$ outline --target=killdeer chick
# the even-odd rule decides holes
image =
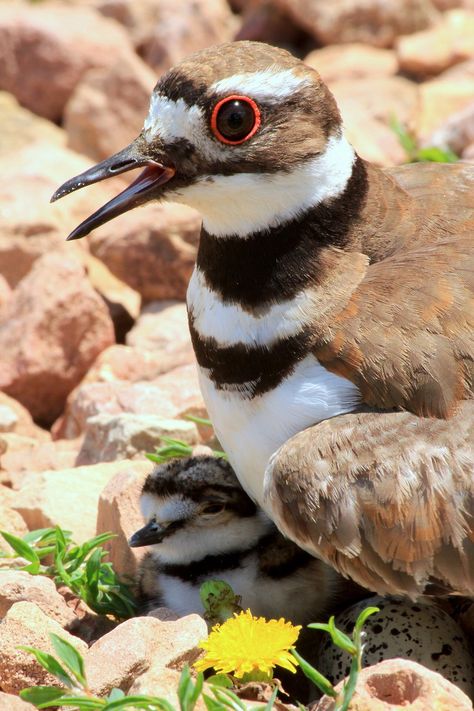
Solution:
[[[257,43],[237,42],[214,47],[193,55],[161,77],[152,95],[149,114],[139,137],[124,150],[66,183],[53,195],[54,200],[80,187],[141,166],[145,168],[133,184],[83,222],[69,237],[79,238],[106,221],[149,200],[173,200],[193,206],[202,212],[203,225],[196,265],[188,290],[189,321],[204,397],[218,437],[246,492],[257,501],[288,537],[369,589],[382,593],[406,593],[414,598],[434,588],[474,595],[474,401],[474,309],[473,305],[474,165],[409,165],[384,171],[360,159],[345,138],[336,102],[317,73],[283,50]]]
[[[157,466],[145,481],[140,502],[146,525],[132,536],[129,542],[132,547],[150,545],[151,549],[140,565],[138,576],[139,597],[146,608],[164,605],[183,615],[202,611],[199,590],[203,582],[210,579],[225,580],[242,599],[242,607],[251,609],[254,614],[272,618],[286,617],[298,625],[324,619],[330,610],[347,605],[367,593],[340,576],[330,567],[316,559],[282,536],[268,517],[245,493],[228,462],[208,455],[177,460]]]

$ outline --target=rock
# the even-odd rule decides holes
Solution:
[[[12,431],[18,435],[33,438],[38,441],[51,441],[51,436],[49,431],[41,428],[36,425],[27,409],[19,402],[13,398],[9,397],[6,393],[0,391],[0,407],[4,407],[13,412],[16,418],[16,422]]]
[[[53,581],[43,575],[31,575],[27,572],[14,570],[3,570],[0,576],[0,617],[5,617],[9,609],[16,603],[22,601],[27,601],[36,605],[50,618],[58,622],[63,627],[73,622],[76,618],[72,609],[68,607],[63,597],[59,594]]]
[[[87,646],[84,642],[63,630],[59,623],[51,619],[36,605],[30,602],[23,601],[14,604],[7,613],[0,627],[0,647],[2,651],[0,658],[0,683],[3,691],[9,693],[17,693],[22,689],[29,686],[46,685],[56,685],[57,679],[43,669],[32,655],[18,648],[19,644],[35,647],[51,654],[55,654],[49,637],[49,633],[54,633],[73,644],[82,655],[86,652]]]
[[[473,142],[463,150],[462,155],[462,159],[468,161],[474,161],[474,142]]]
[[[207,635],[207,628],[204,620],[197,615],[191,615],[176,622],[163,622],[151,617],[139,617],[125,621],[92,645],[85,658],[88,681],[91,689],[95,694],[104,695],[115,686],[126,692],[132,687],[136,688],[137,679],[153,665],[163,669],[170,663],[188,653]],[[114,664],[110,663],[113,658]]]
[[[66,106],[64,117],[64,127],[68,134],[70,147],[78,152],[86,154],[96,161],[104,159],[127,145],[139,134],[148,111],[150,95],[156,82],[156,76],[144,62],[134,55],[130,55],[120,62],[115,63],[108,67],[90,70],[83,77],[77,86]]]
[[[23,486],[16,495],[13,508],[22,515],[30,529],[34,529],[59,525],[66,530],[71,530],[73,541],[80,543],[95,536],[98,503],[101,492],[112,477],[120,471],[134,470],[140,463],[121,461],[73,468],[60,471],[49,471],[31,474],[25,477]]]
[[[126,412],[140,414],[150,414],[163,419],[178,417],[179,413],[176,407],[170,399],[167,392],[155,385],[155,381],[131,383],[119,381],[84,383],[73,391],[67,401],[65,412],[54,424],[52,431],[54,437],[72,439],[77,438],[85,432],[87,419],[100,414],[107,414],[111,415]]]
[[[151,204],[144,206],[141,210],[121,215],[119,219],[95,230],[89,241],[91,252],[106,264],[110,271],[140,294],[145,302],[167,299],[176,299],[184,301],[190,276],[194,267],[200,230],[200,216],[193,210],[185,206],[171,204]]]
[[[148,617],[154,617],[164,622],[170,621],[174,621],[178,620],[180,616],[174,611],[169,608],[165,607],[159,607],[151,609],[147,614]]]
[[[68,394],[78,384],[97,355],[114,341],[113,325],[103,302],[90,285],[80,263],[72,259],[65,259],[63,255],[51,254],[41,257],[18,287],[8,306],[5,319],[0,326],[0,388],[21,402],[30,412],[34,418],[46,424],[51,423],[63,410]]]
[[[355,81],[343,79],[330,83],[330,88],[337,100],[343,119],[347,138],[362,157],[379,165],[385,166],[406,162],[406,155],[390,125],[390,120],[394,116],[402,123],[409,124],[417,109],[418,89],[414,83],[401,77],[394,76],[385,78],[377,77],[362,79]]]
[[[9,480],[14,489],[21,488],[24,477],[29,473],[50,470],[60,470],[74,466],[80,446],[79,442],[71,440],[45,441],[39,441],[35,438],[18,435],[14,433],[0,434],[0,440],[5,446],[5,451],[0,459],[0,471],[5,472],[5,478]]]
[[[18,418],[16,414],[13,409],[6,405],[0,404],[0,432],[10,432],[14,430],[18,422]]]
[[[179,439],[191,445],[197,444],[198,438],[198,432],[196,426],[193,422],[176,420],[165,420],[159,419],[152,415],[138,415],[131,413],[123,413],[116,415],[98,415],[87,420],[85,436],[76,464],[81,465],[125,459],[144,459],[146,453],[155,451],[155,447],[159,446],[163,437]]]
[[[168,395],[169,401],[172,402],[176,410],[176,416],[178,419],[188,414],[197,415],[201,417],[207,417],[205,405],[201,393],[196,364],[191,364],[178,367],[160,376],[153,381],[155,385]]]
[[[307,55],[304,62],[318,71],[324,81],[328,83],[340,80],[358,80],[362,78],[387,77],[395,75],[398,70],[398,62],[394,50],[383,49],[360,43],[349,43],[347,44],[333,45],[314,50]]]
[[[143,526],[143,518],[139,509],[139,497],[145,480],[152,468],[151,462],[135,462],[131,468],[124,469],[111,478],[99,497],[96,529],[97,535],[109,531],[115,533],[116,537],[108,541],[103,545],[109,554],[109,559],[118,574],[132,578],[135,576],[138,564],[147,551],[143,548],[130,548],[127,541],[133,533]]]
[[[151,0],[102,0],[98,6],[102,13],[123,23],[130,29],[137,50],[147,63],[151,65],[158,75],[191,53],[217,43],[231,40],[238,24],[225,0],[181,0],[179,4],[171,0],[162,0],[158,3]]]
[[[359,42],[381,47],[390,47],[398,35],[406,34],[427,28],[439,15],[430,0],[386,0],[382,3],[377,0],[339,0],[339,2],[326,2],[326,0],[275,0],[275,4],[282,9],[303,29],[323,45],[351,42]]]
[[[176,367],[193,363],[195,359],[189,332],[187,309],[184,303],[169,301],[157,301],[146,305],[142,311],[135,325],[127,335],[127,344],[143,350],[151,351],[154,355],[159,356]]]
[[[101,353],[91,367],[82,382],[110,382],[120,380],[131,382],[152,380],[177,366],[191,361],[194,357],[193,352],[188,354],[183,351],[182,359],[176,354],[171,353],[165,354],[158,349],[156,352],[139,347],[120,345],[112,345]],[[128,339],[134,329],[127,334]]]
[[[8,92],[0,91],[0,124],[2,128],[0,135],[0,156],[17,152],[24,147],[35,141],[42,140],[52,145],[65,146],[67,137],[65,132],[51,122],[40,117],[20,106],[14,96]]]
[[[0,530],[5,531],[21,538],[28,532],[28,528],[22,516],[18,512],[11,508],[11,504],[7,504],[4,500],[3,491],[6,487],[1,486],[0,489]],[[2,537],[0,540],[0,549],[12,551]],[[0,577],[0,583],[2,578],[3,574]]]
[[[31,704],[24,701],[17,696],[5,693],[0,691],[0,711],[33,711],[36,707]]]
[[[153,695],[167,700],[175,708],[179,707],[177,692],[178,687],[181,676],[180,672],[174,669],[166,667],[164,669],[160,666],[156,668],[152,666],[151,668],[137,678],[132,685],[130,693],[141,695]],[[200,710],[201,706],[198,701],[197,709]]]
[[[381,662],[360,672],[355,693],[352,699],[350,708],[354,711],[382,711],[388,709],[408,708],[416,711],[472,711],[472,704],[463,692],[440,675],[414,662],[400,659],[395,659]],[[334,711],[335,700],[325,696],[313,707],[315,711]],[[335,688],[340,691],[343,681]]]
[[[101,295],[108,304],[116,304],[122,306],[124,310],[128,313],[131,319],[132,325],[138,317],[140,312],[141,300],[140,295],[126,284],[111,273],[104,263],[87,252],[83,259],[87,272],[88,277],[92,285]]]
[[[12,291],[7,281],[4,276],[0,273],[0,321],[2,318],[2,311],[11,298],[12,294]]]
[[[56,122],[61,118],[64,107],[80,79],[88,69],[119,63],[133,51],[126,33],[117,23],[102,17],[91,8],[76,6],[72,7],[53,3],[37,6],[29,4],[13,4],[1,3],[0,8],[0,88],[13,93],[21,104],[35,113]]]
[[[364,626],[366,637],[363,658],[363,666],[367,667],[387,659],[401,658],[416,662],[431,670],[439,673],[470,696],[474,694],[474,666],[470,651],[468,639],[454,619],[436,604],[425,602],[413,602],[395,598],[375,596],[356,603],[336,616],[336,627],[347,633],[351,633],[358,615],[368,606],[377,606],[381,612],[369,617]],[[315,667],[333,683],[337,683],[349,674],[350,662],[350,655],[334,645],[325,634]]]
[[[439,23],[425,31],[398,38],[396,46],[397,56],[401,71],[421,79],[439,74],[453,65],[474,58],[474,12],[456,9],[442,15]]]
[[[244,7],[238,9],[243,11],[242,24],[235,36],[235,40],[248,40],[265,42],[269,44],[287,48],[297,47],[301,39],[301,31],[290,19],[285,11],[275,6],[272,0],[252,0],[247,3],[243,3]],[[231,4],[235,8],[236,2]]]
[[[456,78],[454,81],[451,74],[447,72],[436,79],[424,82],[419,87],[419,107],[417,115],[417,134],[421,143],[425,143],[435,132],[442,128],[452,115],[462,112],[472,103],[474,95],[474,75]]]
[[[448,148],[455,152],[458,156],[464,155],[464,150],[470,145],[474,143],[474,100],[460,111],[449,116],[443,125],[438,128],[431,136],[424,140],[424,144],[428,146],[437,146],[441,148]]]

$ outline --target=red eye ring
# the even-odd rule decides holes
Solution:
[[[261,116],[259,108],[255,101],[246,96],[240,95],[230,95],[221,100],[214,106],[211,117],[211,129],[213,133],[220,142],[230,145],[238,145],[243,143],[250,139],[257,131],[261,124]],[[247,103],[253,110],[255,120],[252,128],[247,135],[240,139],[235,141],[225,138],[219,130],[217,126],[217,119],[220,108],[230,101],[234,101],[237,100]]]

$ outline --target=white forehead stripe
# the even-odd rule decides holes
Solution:
[[[170,99],[158,93],[153,93],[151,99],[149,113],[144,123],[145,138],[150,141],[156,133],[165,141],[184,137],[193,140],[197,127],[200,127],[204,117],[201,109],[197,106],[188,106],[184,100],[180,98],[176,101]]]
[[[202,272],[196,266],[189,283],[187,294],[188,309],[193,320],[194,327],[202,337],[214,337],[222,348],[239,343],[244,343],[250,346],[268,346],[281,339],[295,335],[311,322],[314,315],[312,307],[314,299],[310,293],[302,291],[293,298],[273,305],[260,316],[253,315],[244,310],[238,303],[224,303],[218,294],[209,287]]]
[[[210,89],[216,92],[225,94],[229,92],[246,95],[257,100],[260,99],[281,99],[290,96],[297,90],[303,86],[309,84],[309,79],[305,77],[297,77],[291,69],[283,70],[278,70],[275,66],[262,71],[249,72],[233,75],[212,84]]]
[[[154,518],[159,522],[176,521],[188,518],[194,513],[196,507],[190,500],[177,496],[173,496],[161,498],[148,493],[143,493],[140,498],[140,506],[142,514],[145,520],[149,520]]]
[[[241,173],[230,175],[205,175],[192,184],[168,194],[168,200],[185,203],[201,212],[205,229],[214,236],[223,237],[236,235],[244,237],[254,232],[271,228],[297,217],[306,210],[342,193],[351,177],[355,156],[354,150],[343,136],[333,136],[328,142],[326,149],[322,154],[312,158],[290,171],[271,173]]]

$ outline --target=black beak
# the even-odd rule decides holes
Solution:
[[[99,209],[84,221],[68,236],[68,240],[78,239],[87,235],[94,229],[121,214],[143,204],[159,194],[159,187],[170,180],[176,172],[174,167],[164,165],[156,160],[156,156],[159,152],[154,144],[153,150],[154,158],[147,155],[149,148],[143,139],[139,138],[121,151],[66,182],[55,192],[51,199],[53,202],[78,189],[131,170],[141,167],[145,167],[136,180],[122,192]]]
[[[131,536],[128,542],[130,547],[139,547],[159,543],[164,539],[169,532],[170,526],[160,524],[153,520],[152,520],[140,529]]]

